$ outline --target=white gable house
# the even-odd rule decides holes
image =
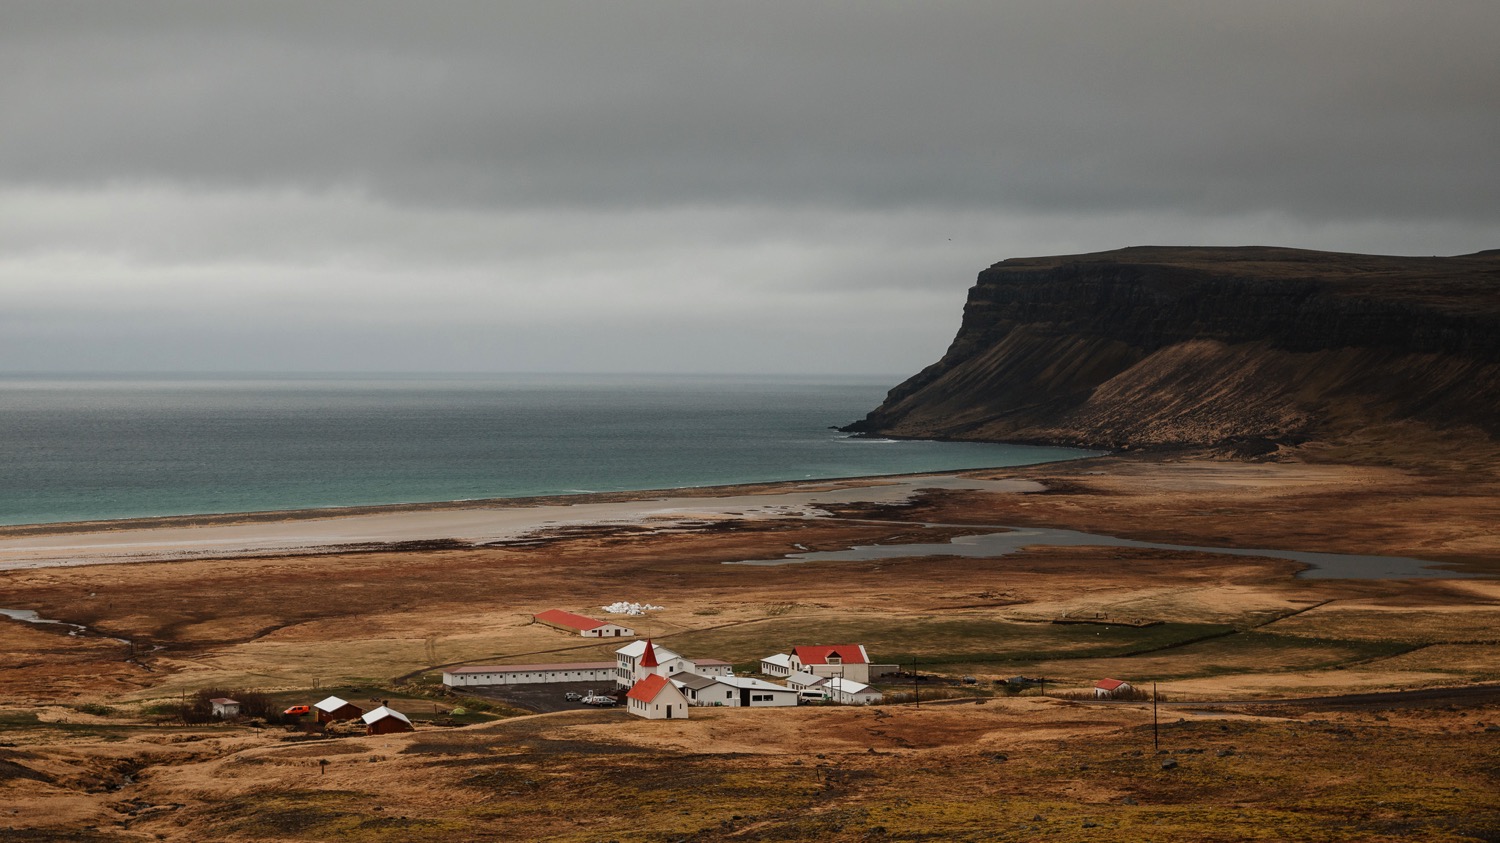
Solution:
[[[643,641],[637,641],[616,650],[616,683],[623,688],[629,688],[649,675],[674,676],[678,673],[693,673],[694,663],[667,647],[656,645],[649,638]]]
[[[824,686],[827,698],[837,703],[855,705],[864,705],[880,702],[883,698],[881,692],[863,683],[843,678],[834,678],[827,681]]]
[[[784,653],[779,653],[761,659],[760,666],[760,672],[765,675],[777,677],[786,677],[792,672],[791,655]]]
[[[795,690],[754,678],[729,676],[710,677],[691,674],[681,674],[672,679],[692,704],[698,706],[745,707],[792,706],[798,705],[798,695]]]

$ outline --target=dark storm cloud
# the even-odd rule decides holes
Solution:
[[[1452,253],[1500,246],[1500,96],[1500,3],[1368,0],[1205,2],[429,2],[92,2],[5,0],[0,14],[0,369],[228,369],[796,371],[911,373],[942,354],[976,271],[1008,256],[1094,251],[1141,243],[1270,244],[1380,253]]]
[[[0,177],[25,184],[168,180],[228,186],[361,187],[398,201],[508,205],[799,204],[849,206],[927,205],[1096,210],[1162,207],[1222,212],[1270,208],[1315,216],[1497,215],[1500,52],[1492,48],[1500,7],[1491,2],[1064,3],[234,3],[9,3],[4,13]]]

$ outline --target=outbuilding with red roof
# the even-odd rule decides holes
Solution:
[[[1097,681],[1094,690],[1096,698],[1107,699],[1126,695],[1134,689],[1128,682],[1108,678]]]
[[[558,609],[550,609],[532,616],[535,622],[573,634],[595,638],[618,637],[630,637],[635,635],[634,630],[614,623],[595,619]]]

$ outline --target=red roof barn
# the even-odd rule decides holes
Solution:
[[[587,637],[626,637],[634,635],[634,630],[614,623],[595,619],[558,609],[551,609],[533,615],[534,621],[553,628]]]

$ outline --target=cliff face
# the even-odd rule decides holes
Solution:
[[[911,437],[1055,443],[1109,448],[1254,442],[1264,444],[1347,437],[1376,424],[1415,423],[1441,430],[1467,426],[1489,438],[1500,438],[1500,250],[1453,258],[1382,257],[1268,248],[1185,248],[1143,247],[1089,255],[1007,260],[983,271],[969,295],[959,333],[942,359],[892,390],[882,405],[846,430]]]

